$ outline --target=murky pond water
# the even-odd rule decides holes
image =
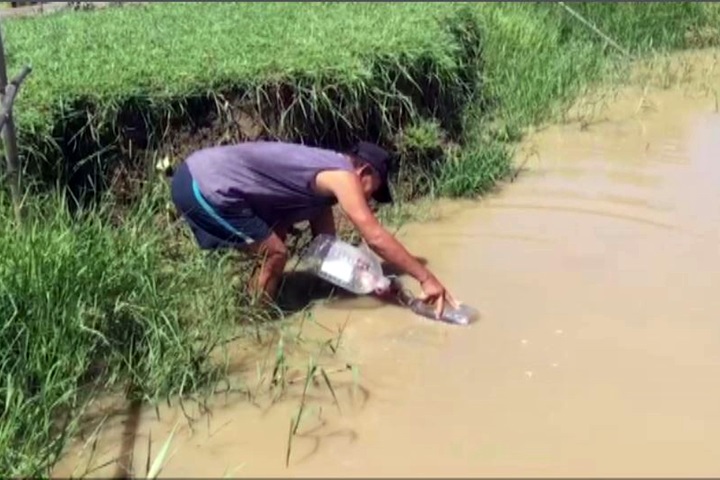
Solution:
[[[716,476],[720,474],[720,444],[714,437],[720,426],[720,137],[720,118],[713,97],[689,96],[678,90],[654,91],[646,96],[653,108],[638,108],[639,93],[630,89],[607,109],[606,120],[582,129],[575,125],[551,127],[529,137],[524,152],[534,151],[523,174],[499,193],[476,204],[453,204],[440,221],[405,228],[401,235],[411,251],[427,258],[431,267],[459,298],[481,310],[481,321],[467,328],[436,324],[400,309],[362,300],[317,309],[315,317],[328,326],[347,323],[339,356],[361,366],[361,390],[355,391],[349,374],[339,374],[334,381],[342,413],[338,413],[323,385],[312,390],[308,405],[323,405],[322,413],[311,409],[293,442],[289,469],[285,466],[289,424],[298,407],[297,394],[263,412],[239,398],[218,401],[210,418],[196,423],[191,433],[178,409],[164,409],[158,422],[153,411],[145,412],[134,427],[130,445],[139,477],[144,474],[149,432],[155,454],[176,422],[181,422],[162,476],[426,476],[566,476],[611,475]],[[92,460],[98,465],[120,453],[127,420],[120,417],[107,424]],[[57,475],[68,475],[80,461],[74,451],[58,467]],[[92,474],[112,475],[118,467],[111,465]]]

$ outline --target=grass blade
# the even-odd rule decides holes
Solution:
[[[286,453],[286,468],[289,467],[289,462],[291,454],[292,444],[292,440],[294,435],[294,431],[296,428],[296,423],[295,419],[291,419],[289,429],[287,446]]]
[[[151,431],[149,431],[148,440],[148,449],[146,463],[146,475],[149,475],[150,470],[151,466],[150,462],[151,460],[151,447],[152,449],[151,440]]]
[[[157,477],[161,471],[167,459],[168,452],[172,442],[175,433],[178,427],[179,421],[173,428],[170,434],[164,443],[157,456],[153,462],[148,474],[147,479],[153,479]]]
[[[326,384],[332,395],[335,404],[338,409],[339,412],[342,413],[341,408],[333,387],[332,386],[331,382],[324,368],[321,368],[321,373],[324,379]]]
[[[305,383],[303,391],[300,405],[295,425],[293,432],[293,435],[297,433],[301,419],[303,413],[305,408],[306,396],[310,384],[316,371],[317,367],[311,358]]]

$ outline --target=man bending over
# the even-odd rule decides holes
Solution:
[[[346,153],[281,142],[249,142],[235,145],[214,147],[200,150],[189,156],[175,171],[172,182],[172,200],[191,228],[201,249],[240,248],[265,257],[254,285],[256,292],[274,298],[289,255],[285,241],[288,230],[296,223],[309,220],[313,236],[336,233],[332,206],[338,203],[370,248],[386,261],[416,279],[421,285],[425,301],[435,305],[437,314],[442,313],[446,300],[456,307],[456,302],[434,275],[403,247],[401,243],[379,223],[368,204],[371,197],[380,203],[393,203],[388,183],[389,153],[374,144],[361,141]]]

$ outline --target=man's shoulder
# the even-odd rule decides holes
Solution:
[[[271,151],[275,152],[280,151],[290,152],[299,154],[316,155],[338,154],[334,150],[317,146],[303,144],[284,141],[256,141],[254,142],[247,142],[239,145],[243,145],[248,149],[262,151]]]
[[[332,149],[280,141],[251,141],[225,145],[211,146],[197,151],[191,156],[204,158],[213,157],[237,160],[242,159],[249,161],[257,160],[262,161],[306,161],[311,163],[332,164],[340,163],[344,165],[348,159],[339,152]]]
[[[322,164],[339,164],[343,165],[348,160],[344,155],[333,149],[296,143],[277,141],[254,141],[237,144],[236,154],[259,157],[272,157],[278,159],[283,157],[290,161],[295,161],[300,160],[312,163],[319,162]]]

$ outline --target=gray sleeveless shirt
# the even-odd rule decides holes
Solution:
[[[286,225],[310,219],[326,208],[335,204],[337,199],[316,193],[313,188],[316,175],[324,170],[336,170],[353,171],[352,165],[346,157],[334,151],[281,142],[249,142],[235,145],[213,147],[197,151],[187,158],[186,164],[201,193],[209,202],[220,210],[231,210],[236,207],[250,206],[256,215],[272,226],[279,223]]]

